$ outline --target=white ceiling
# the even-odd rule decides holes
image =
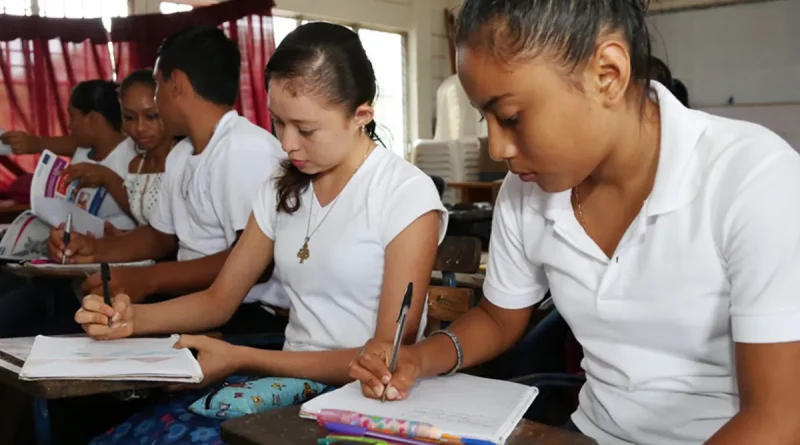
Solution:
[[[700,9],[729,5],[769,1],[773,0],[650,0],[649,11],[653,13],[661,13],[692,9]]]

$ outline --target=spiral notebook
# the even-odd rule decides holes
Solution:
[[[512,382],[482,378],[464,374],[457,374],[449,377],[439,377],[419,381],[406,400],[382,403],[377,400],[365,398],[362,394],[359,382],[351,383],[337,390],[322,395],[303,404],[301,408],[301,417],[312,419],[323,409],[346,410],[368,415],[428,423],[451,435],[483,440],[498,444],[504,444],[537,396],[539,389]]]

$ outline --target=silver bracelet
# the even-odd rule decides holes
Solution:
[[[442,375],[446,376],[450,376],[454,374],[459,371],[463,363],[463,350],[461,345],[456,335],[448,330],[436,330],[428,336],[431,337],[437,334],[441,334],[445,335],[449,337],[453,343],[456,349],[457,357],[457,361],[454,367],[450,371]]]

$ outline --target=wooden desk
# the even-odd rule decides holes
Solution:
[[[15,218],[25,211],[30,209],[30,204],[19,204],[11,202],[4,202],[0,204],[0,224],[8,224],[12,223]]]
[[[474,203],[477,202],[485,202],[494,203],[497,193],[502,182],[502,180],[498,181],[488,182],[472,181],[474,182],[448,182],[446,187],[460,190],[460,202]]]
[[[311,445],[316,444],[316,439],[325,436],[325,432],[312,421],[299,418],[299,407],[293,407],[244,417],[227,421],[222,424],[222,440],[229,445]],[[509,439],[506,445],[596,445],[595,441],[582,435],[540,424],[523,420]]]

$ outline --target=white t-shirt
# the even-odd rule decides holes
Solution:
[[[106,167],[112,170],[124,180],[127,178],[131,160],[136,156],[135,144],[132,139],[126,138],[102,161],[95,161],[90,158],[91,149],[85,148],[78,148],[72,157],[71,164],[86,163],[98,164]],[[117,228],[123,230],[130,230],[136,226],[135,222],[119,205],[110,194],[106,196],[101,205],[97,216],[102,219],[107,220]]]
[[[540,301],[549,287],[555,303],[583,347],[587,381],[581,391],[579,410],[571,417],[580,430],[603,444],[702,444],[738,412],[739,402],[733,343],[774,343],[800,340],[800,201],[795,196],[800,188],[800,156],[781,138],[758,125],[721,118],[685,108],[662,86],[655,83],[661,110],[661,151],[654,188],[610,260],[588,236],[574,216],[569,190],[551,195],[511,174],[507,177],[497,198],[484,294],[493,304],[510,309],[528,307]]]
[[[377,324],[377,314],[383,278],[385,249],[396,236],[419,217],[432,210],[440,212],[440,242],[446,232],[447,215],[431,178],[416,167],[385,149],[380,147],[373,150],[339,195],[338,201],[321,209],[311,186],[302,194],[298,211],[291,215],[276,211],[276,192],[273,180],[265,184],[254,203],[254,216],[264,234],[275,241],[274,256],[277,270],[291,303],[285,350],[306,351],[332,350],[358,347],[374,336]],[[311,232],[325,218],[308,243],[310,255],[301,265],[297,255],[304,242],[311,208]]]
[[[207,147],[199,155],[194,155],[194,148],[187,137],[175,146],[167,157],[158,209],[151,217],[149,224],[159,232],[176,235],[179,242],[178,261],[192,260],[215,254],[230,248],[236,239],[238,231],[244,230],[252,210],[252,202],[264,182],[275,173],[286,156],[276,138],[266,130],[255,125],[231,110],[221,118]],[[276,277],[267,282],[256,285],[249,294],[245,302],[259,301],[281,307],[289,305]]]

